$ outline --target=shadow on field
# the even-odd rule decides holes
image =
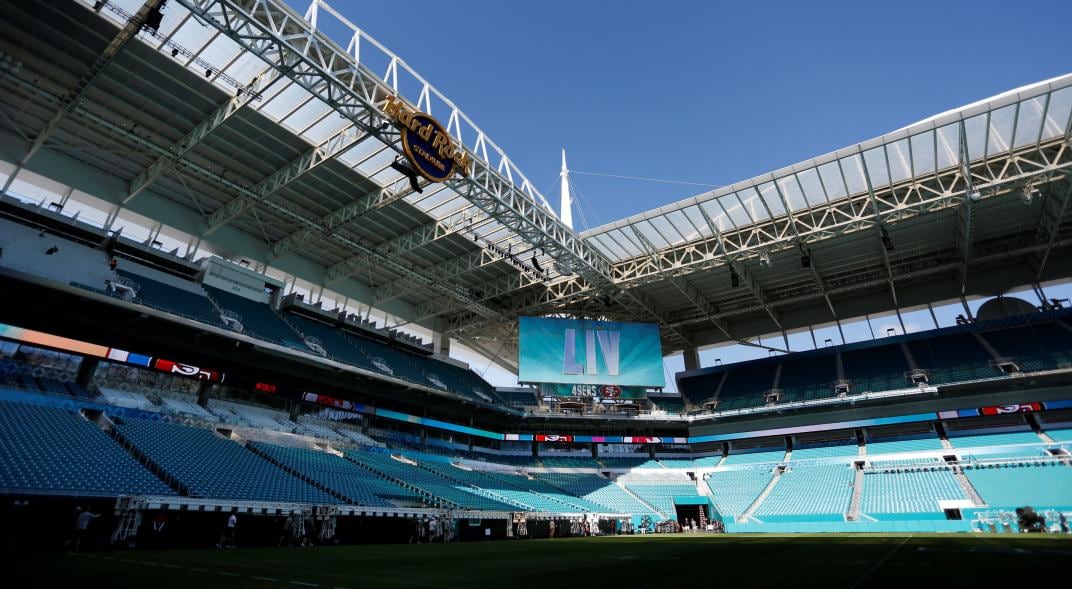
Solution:
[[[440,545],[375,545],[308,548],[263,548],[224,550],[119,550],[71,554],[67,553],[3,555],[0,560],[13,587],[102,586],[121,588],[213,587],[313,587],[355,589],[369,587],[434,587],[519,589],[554,586],[597,588],[820,587],[969,587],[1014,586],[1066,579],[1072,559],[1072,538],[1052,536],[970,535],[668,535],[649,536],[481,542]]]

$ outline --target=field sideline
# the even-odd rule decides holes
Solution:
[[[488,542],[444,545],[378,545],[272,549],[103,551],[79,553],[3,554],[0,561],[13,587],[93,587],[136,588],[195,587],[199,589],[250,587],[262,589],[309,587],[355,589],[370,587],[452,587],[458,589],[485,587],[518,589],[554,586],[636,588],[699,587],[898,587],[902,589],[935,585],[978,588],[1069,577],[1072,560],[1072,536],[898,534],[848,535],[675,535]]]

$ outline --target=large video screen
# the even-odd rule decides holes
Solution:
[[[656,324],[610,322],[534,317],[520,317],[519,368],[519,381],[529,383],[556,383],[656,387],[665,387],[659,330]]]

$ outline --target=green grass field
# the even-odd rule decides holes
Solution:
[[[1072,538],[1055,536],[877,535],[750,535],[714,536],[680,535],[512,541],[442,545],[382,545],[276,549],[180,550],[159,551],[139,550],[77,553],[5,554],[0,559],[12,587],[92,587],[137,588],[194,587],[198,589],[250,587],[263,589],[308,587],[357,589],[371,587],[426,587],[522,589],[532,587],[616,587],[621,589],[683,587],[896,587],[904,589],[927,587],[1015,587],[1052,579],[1068,580],[1072,563]]]

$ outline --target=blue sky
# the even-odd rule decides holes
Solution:
[[[500,146],[556,205],[560,149],[567,148],[581,202],[574,214],[577,229],[603,224],[709,190],[701,185],[632,181],[580,174],[588,172],[655,178],[717,186],[740,181],[881,135],[929,116],[1027,84],[1072,71],[1072,44],[1066,26],[1072,19],[1072,3],[1064,0],[1009,2],[673,2],[658,3],[548,0],[521,2],[407,0],[404,8],[351,0],[334,0],[333,7],[401,57],[453,101]],[[701,353],[702,365],[746,359],[766,352],[737,346]],[[885,335],[889,317],[847,325],[847,341]],[[485,376],[495,384],[509,384],[514,377],[493,366]],[[951,323],[959,308],[950,305],[937,311],[940,324]],[[481,372],[488,364],[463,351],[455,352]],[[344,42],[341,30],[322,17],[325,33]],[[667,379],[683,367],[679,357],[667,359]],[[917,312],[924,327],[930,312]],[[809,343],[792,339],[794,350]],[[308,3],[291,2],[303,13]]]
[[[649,2],[559,1],[519,2],[406,0],[405,7],[353,0],[335,0],[330,4],[401,57],[452,100],[489,134],[549,198],[556,195],[560,148],[567,148],[572,170],[725,185],[866,140],[940,112],[1016,87],[1072,71],[1072,46],[1066,24],[1072,21],[1072,2],[1054,0],[1047,2]],[[605,223],[703,192],[703,186],[618,180],[577,174],[573,179],[583,202],[575,217],[578,228]],[[304,13],[307,3],[293,2]]]

